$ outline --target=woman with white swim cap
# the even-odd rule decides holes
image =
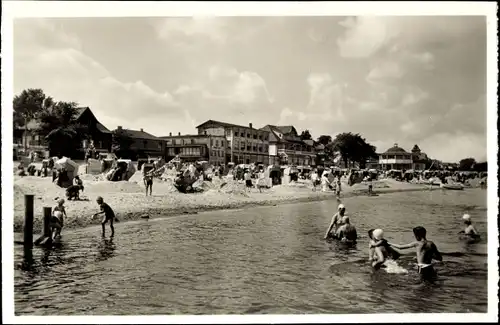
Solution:
[[[464,221],[464,223],[466,226],[465,230],[459,232],[459,234],[463,234],[467,236],[475,238],[479,237],[479,235],[477,231],[473,225],[472,226],[471,218],[469,214],[464,214],[462,218]]]
[[[344,204],[339,204],[338,208],[338,212],[333,216],[330,224],[324,237],[324,239],[327,239],[330,235],[332,231],[333,228],[334,230],[333,234],[336,234],[338,228],[342,223],[342,219],[345,215],[346,208],[345,208]]]

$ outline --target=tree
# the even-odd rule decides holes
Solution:
[[[318,138],[317,142],[323,144],[325,147],[332,142],[332,137],[329,135],[322,135]]]
[[[376,148],[368,143],[366,141],[360,134],[354,134],[350,132],[338,134],[334,140],[328,146],[332,148],[332,151],[338,151],[341,157],[344,162],[345,166],[349,166],[349,162],[355,162],[359,163],[360,167],[364,168],[367,159],[377,157]]]
[[[302,131],[302,132],[300,136],[301,140],[312,140],[312,137],[309,131],[310,130],[306,130]]]
[[[473,158],[465,158],[459,161],[459,170],[462,171],[471,171],[476,163],[475,159]]]
[[[131,146],[134,142],[134,140],[124,132],[123,133],[123,129],[117,129],[112,131],[112,152],[116,154],[117,156],[122,157],[126,157],[131,158],[132,154],[130,148]]]
[[[475,164],[473,168],[475,172],[487,172],[488,169],[487,162],[479,162]]]
[[[38,131],[47,141],[51,155],[64,156],[73,156],[83,140],[87,138],[88,134],[88,127],[77,122],[78,110],[78,104],[74,102],[59,102],[55,103],[49,96],[50,101],[44,105],[44,108],[38,118],[40,125]]]
[[[14,128],[19,128],[24,127],[25,149],[27,149],[27,131],[28,123],[36,118],[40,115],[44,108],[44,103],[47,99],[48,103],[49,104],[53,102],[51,97],[47,98],[42,89],[31,89],[23,90],[20,94],[15,96],[13,100],[13,118]]]

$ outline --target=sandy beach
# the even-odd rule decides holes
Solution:
[[[77,228],[100,223],[98,219],[93,220],[92,215],[99,211],[95,199],[100,195],[114,209],[120,221],[135,220],[148,216],[149,217],[185,214],[211,210],[240,208],[244,207],[262,205],[273,205],[281,203],[307,201],[335,199],[335,193],[329,192],[313,191],[309,181],[303,181],[293,184],[276,186],[271,189],[266,189],[261,193],[255,188],[246,191],[243,183],[216,178],[212,183],[206,181],[205,192],[196,194],[184,194],[177,192],[170,181],[155,180],[153,191],[153,196],[145,196],[143,181],[137,176],[128,181],[112,182],[99,180],[97,176],[87,175],[81,175],[86,189],[81,196],[81,201],[66,201],[66,206],[68,217],[65,221],[65,228]],[[57,198],[65,198],[65,189],[59,187],[51,182],[51,178],[43,178],[31,176],[20,177],[14,176],[14,232],[21,232],[23,228],[24,212],[24,194],[35,194],[35,221],[34,228],[35,232],[40,232],[42,228],[43,208],[55,206]],[[425,185],[400,182],[390,179],[386,179],[373,182],[374,193],[384,193],[405,191],[425,190],[429,188]],[[358,184],[350,186],[343,182],[341,198],[356,195],[367,195],[367,184]]]

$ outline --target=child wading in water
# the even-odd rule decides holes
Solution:
[[[114,221],[119,222],[119,221],[116,217],[114,212],[110,206],[106,203],[104,201],[102,197],[98,197],[96,200],[97,203],[100,207],[101,211],[93,215],[94,218],[99,215],[104,214],[104,216],[101,222],[102,228],[102,235],[104,238],[105,234],[105,224],[109,221],[112,234],[111,232],[111,237],[115,236],[114,235],[114,228],[113,223]]]
[[[431,264],[433,259],[440,261],[442,261],[442,257],[438,250],[436,246],[433,242],[426,239],[426,230],[423,226],[420,226],[413,228],[413,231],[416,241],[406,245],[400,245],[389,243],[389,245],[399,249],[415,248],[418,266],[418,271],[422,279],[426,281],[433,281],[437,276],[436,272]]]

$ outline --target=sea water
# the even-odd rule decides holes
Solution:
[[[377,197],[353,197],[341,201],[361,237],[354,248],[321,240],[339,203],[335,200],[212,212],[115,224],[116,235],[113,240],[101,238],[100,226],[63,232],[62,247],[50,250],[34,249],[36,264],[29,270],[15,269],[15,313],[21,315],[82,315],[215,314],[364,313],[415,312],[487,312],[487,233],[486,191],[477,190],[460,191],[436,191],[384,194]],[[405,251],[395,264],[391,261],[386,269],[374,270],[368,262],[368,246],[367,231],[372,228],[382,228],[389,242],[406,243],[413,241],[412,228],[419,225],[427,229],[429,239],[434,241],[443,255],[444,261],[435,265],[439,279],[433,284],[421,283],[417,271],[414,251]],[[463,228],[461,216],[468,212],[482,237],[481,243],[469,244],[459,240],[457,233]],[[21,261],[22,250],[18,246],[15,250],[16,265]]]

